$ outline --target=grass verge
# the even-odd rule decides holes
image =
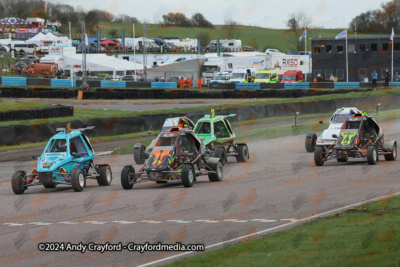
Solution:
[[[400,262],[400,236],[397,232],[400,224],[400,197],[393,197],[368,204],[334,215],[318,221],[310,222],[289,230],[275,233],[267,237],[254,240],[243,240],[239,243],[226,248],[207,252],[193,257],[180,260],[165,266],[282,266],[394,266],[398,266]]]
[[[75,109],[74,116],[68,117],[55,118],[36,120],[8,121],[0,122],[0,126],[17,125],[27,125],[60,122],[65,122],[77,120],[88,120],[98,118],[113,118],[133,116],[148,114],[186,113],[196,111],[209,111],[213,105],[216,109],[225,109],[252,106],[259,106],[271,104],[277,104],[299,102],[306,102],[328,100],[333,100],[341,98],[357,98],[383,96],[389,97],[395,95],[400,95],[400,89],[395,89],[360,92],[353,92],[342,94],[336,94],[317,96],[294,98],[260,101],[253,101],[253,99],[243,99],[242,103],[237,104],[211,105],[206,103],[202,106],[198,107],[183,108],[165,109],[176,104],[176,103],[159,104],[159,109],[141,112],[137,111],[110,110],[90,109]],[[140,104],[139,100],[136,104]]]
[[[10,111],[15,110],[34,109],[44,108],[53,107],[53,105],[52,104],[42,103],[37,103],[14,101],[16,102],[8,101],[0,101],[0,112]]]

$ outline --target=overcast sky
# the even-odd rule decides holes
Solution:
[[[379,8],[382,2],[374,0],[338,0],[334,1],[316,0],[302,1],[294,0],[268,1],[264,0],[183,0],[84,0],[73,0],[64,2],[75,7],[82,6],[85,10],[96,9],[101,9],[116,14],[124,13],[137,18],[141,21],[145,20],[152,23],[162,20],[162,15],[171,12],[179,12],[184,13],[187,17],[191,17],[194,13],[199,12],[203,14],[206,18],[214,24],[222,24],[226,18],[231,18],[241,24],[273,28],[285,28],[284,23],[287,19],[289,14],[294,12],[301,11],[313,18],[313,24],[316,26],[322,26],[326,28],[345,28],[353,18],[363,12]],[[55,3],[62,1],[56,0],[49,0]]]

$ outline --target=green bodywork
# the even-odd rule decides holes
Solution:
[[[229,114],[231,115],[224,116],[220,115],[212,117],[210,115],[206,115],[202,118],[197,121],[194,131],[197,135],[204,145],[212,149],[215,147],[226,147],[233,143],[236,137],[235,133],[232,131],[232,127],[227,119],[236,115],[237,114]],[[209,132],[204,131],[204,124],[209,124],[210,128],[209,127]],[[221,132],[222,137],[216,138],[217,131]]]

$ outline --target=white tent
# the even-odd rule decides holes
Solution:
[[[54,41],[58,39],[58,37],[49,32],[48,34],[47,32],[46,36],[45,34],[41,40],[41,42],[49,42]]]
[[[25,41],[25,43],[32,44],[32,43],[37,45],[38,46],[42,45],[41,44],[41,41],[44,37],[45,35],[43,33],[39,32],[38,34],[31,38]]]
[[[143,70],[143,65],[131,62],[102,54],[87,54],[86,59],[86,69],[93,73],[101,74],[103,72],[107,73],[111,73],[114,75],[125,75],[126,71]],[[83,70],[82,65],[82,54],[64,54],[63,59],[63,69],[68,70],[72,67],[72,71],[76,72],[80,70]]]

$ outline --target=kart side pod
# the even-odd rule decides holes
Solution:
[[[218,164],[220,161],[223,165],[223,161],[219,158],[213,157],[209,157],[207,160],[207,165],[214,171],[218,170],[217,169]]]

